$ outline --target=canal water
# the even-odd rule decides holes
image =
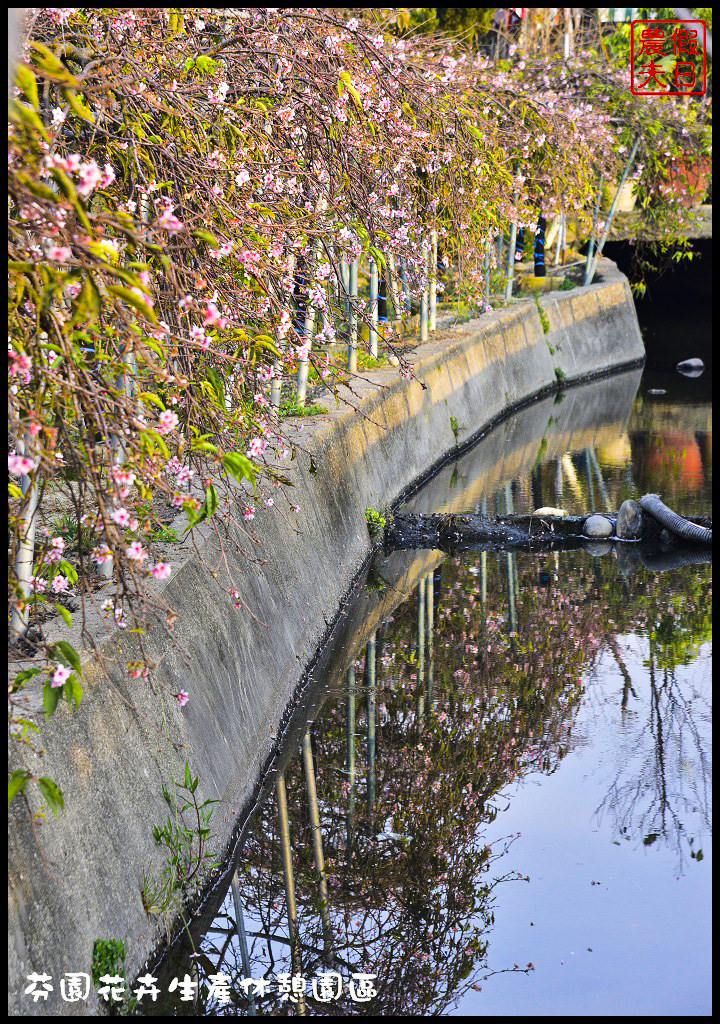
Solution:
[[[704,562],[656,572],[606,546],[550,553],[402,551],[376,557],[350,599],[287,727],[275,764],[237,848],[235,881],[220,887],[154,972],[164,993],[174,977],[192,984],[142,1008],[149,1015],[705,1015],[710,1013],[711,566]],[[635,371],[567,391],[534,404],[498,425],[461,458],[450,462],[404,503],[412,511],[528,512],[545,504],[573,512],[616,510],[625,498],[653,491],[681,513],[711,513],[712,423],[704,382]]]

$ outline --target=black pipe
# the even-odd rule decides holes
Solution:
[[[657,494],[646,494],[637,501],[640,507],[674,535],[690,542],[708,545],[712,545],[712,530],[688,521],[679,515],[663,503]]]

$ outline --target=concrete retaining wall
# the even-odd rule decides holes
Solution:
[[[168,816],[161,786],[181,777],[186,759],[200,779],[203,796],[221,800],[213,820],[216,852],[225,851],[252,796],[298,682],[370,549],[363,509],[392,501],[455,447],[450,418],[459,422],[461,444],[511,407],[557,385],[642,361],[644,351],[628,283],[609,261],[602,260],[599,284],[541,298],[550,329],[546,335],[534,301],[522,302],[469,323],[416,350],[412,366],[418,379],[406,382],[393,370],[374,371],[354,389],[353,405],[307,423],[301,436],[305,451],[286,468],[295,485],[291,499],[302,508],[296,517],[279,502],[271,511],[259,503],[255,534],[262,547],[247,550],[256,559],[235,566],[246,609],[236,610],[222,587],[212,581],[190,550],[182,551],[163,597],[178,611],[175,646],[151,632],[146,644],[160,665],[151,683],[128,682],[122,667],[138,641],[119,631],[108,638],[102,650],[118,662],[111,688],[90,663],[86,670],[86,698],[72,714],[64,705],[43,729],[41,771],[60,782],[67,806],[60,818],[32,827],[19,800],[11,808],[9,852],[9,1011],[12,1015],[94,1013],[93,1003],[63,1003],[58,996],[59,978],[67,971],[89,971],[95,938],[123,938],[128,952],[127,975],[133,978],[163,936],[165,923],[146,915],[141,898],[143,872],[160,866],[161,859],[152,838],[152,825]],[[55,990],[48,1001],[35,1004],[21,994],[32,971],[52,975]],[[190,703],[181,711],[171,695],[182,687],[191,693]],[[28,754],[28,764],[37,771],[39,762]],[[309,472],[311,456],[318,472]]]

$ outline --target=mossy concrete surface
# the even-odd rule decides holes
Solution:
[[[563,384],[643,361],[644,350],[628,283],[609,260],[600,260],[601,281],[589,287],[542,297],[551,331],[545,334],[534,300],[524,301],[461,325],[447,338],[420,346],[412,357],[414,380],[404,380],[394,368],[371,371],[353,384],[352,404],[303,422],[297,458],[282,469],[294,481],[290,500],[301,508],[295,515],[277,494],[273,509],[254,499],[258,511],[246,556],[235,567],[244,606],[235,609],[226,580],[211,578],[190,545],[183,545],[162,596],[178,612],[174,645],[151,631],[145,645],[159,665],[150,682],[128,680],[123,664],[137,655],[137,639],[117,630],[100,644],[114,685],[110,686],[88,654],[85,667],[86,695],[80,708],[72,712],[64,705],[42,729],[43,758],[25,754],[27,766],[58,781],[67,807],[61,816],[33,826],[20,800],[11,806],[9,848],[9,1014],[14,1015],[97,1014],[97,1004],[61,1002],[58,982],[65,972],[89,971],[95,939],[121,939],[126,945],[128,977],[134,977],[173,923],[147,916],[141,898],[143,873],[161,866],[151,827],[168,816],[161,786],[182,777],[186,759],[199,779],[203,797],[221,800],[213,817],[215,852],[227,851],[273,751],[275,739],[300,680],[371,547],[364,517],[364,508],[387,506],[456,447],[450,417],[456,418],[461,445],[510,408]],[[36,1003],[22,993],[32,972],[51,974],[54,993]],[[218,561],[213,533],[207,530],[201,541],[206,559]],[[172,695],[182,688],[190,692],[191,700],[182,711]]]

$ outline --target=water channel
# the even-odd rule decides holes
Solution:
[[[537,553],[404,551],[377,557],[357,587],[318,662],[238,850],[234,883],[216,893],[155,971],[164,992],[174,977],[198,983],[183,1002],[179,989],[143,1012],[177,1015],[672,1015],[709,1013],[711,610],[711,566],[704,562],[655,573],[604,546],[588,550]],[[448,464],[404,504],[415,511],[530,511],[541,505],[560,505],[570,511],[616,510],[625,498],[654,490],[681,513],[711,512],[712,416],[702,380],[678,382],[633,370],[535,403],[501,423],[464,456]],[[292,990],[291,974],[306,980]],[[268,978],[267,987],[242,980]]]

